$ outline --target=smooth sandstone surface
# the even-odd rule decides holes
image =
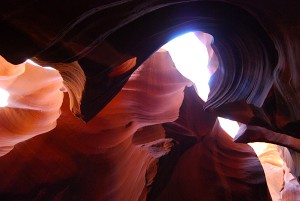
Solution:
[[[300,103],[299,77],[300,55],[300,3],[296,1],[246,1],[241,0],[203,1],[179,0],[119,1],[83,1],[33,0],[24,2],[13,0],[2,0],[0,6],[0,88],[9,92],[8,105],[0,108],[0,200],[92,200],[107,201],[162,200],[195,201],[270,200],[294,201],[300,199],[299,183],[300,173],[299,159]],[[210,81],[210,92],[206,104],[199,98],[191,81],[183,77],[177,70],[168,52],[158,49],[173,38],[189,31],[197,31],[197,37],[207,46],[209,57],[209,70],[213,74]],[[242,127],[234,140],[223,131],[217,120],[218,116],[237,121]],[[31,59],[39,65],[30,63],[26,59]],[[262,142],[270,144],[251,144],[256,142]],[[48,65],[57,70],[49,70]]]

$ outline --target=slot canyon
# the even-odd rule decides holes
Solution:
[[[42,0],[1,0],[0,5],[0,201],[300,201],[300,123],[300,60],[300,1],[236,0],[105,0],[77,1]],[[198,94],[202,89],[195,84],[203,79],[195,73],[195,81],[181,74],[170,51],[163,47],[171,40],[191,31],[207,50],[207,68],[210,73],[209,93],[204,101]],[[235,136],[222,129],[220,117],[237,122],[239,129]]]

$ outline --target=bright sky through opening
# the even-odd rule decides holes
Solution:
[[[191,32],[180,36],[174,39],[162,47],[169,52],[174,62],[176,67],[181,74],[192,81],[195,84],[198,94],[202,100],[206,101],[208,97],[209,91],[209,87],[208,83],[211,75],[207,67],[209,58],[208,54],[207,49],[204,44],[200,41],[194,33]],[[239,126],[237,122],[226,119],[219,117],[218,119],[222,128],[233,138],[237,133],[239,129]]]
[[[5,90],[0,88],[0,107],[4,107],[8,105],[8,103],[9,93]]]
[[[208,62],[208,53],[206,48],[204,44],[198,39],[194,33],[190,32],[174,39],[165,45],[163,48],[167,50],[170,54],[179,72],[184,76],[193,81],[196,87],[199,96],[206,102],[208,96],[209,90],[208,82],[210,77],[210,74],[207,68]]]

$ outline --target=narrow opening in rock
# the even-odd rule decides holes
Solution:
[[[178,37],[169,42],[165,46],[161,47],[169,52],[176,67],[181,74],[193,82],[199,96],[202,100],[207,101],[210,89],[208,84],[211,76],[217,68],[216,66],[209,65],[213,54],[211,43],[213,42],[213,38],[211,35],[201,32],[189,32]],[[234,138],[240,128],[237,122],[226,119],[219,117],[218,119],[222,128],[224,129],[227,134]]]
[[[0,107],[4,107],[8,105],[8,103],[9,93],[5,90],[1,88],[0,89]]]

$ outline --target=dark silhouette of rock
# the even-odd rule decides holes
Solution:
[[[119,200],[123,201],[146,200],[210,201],[269,200],[295,201],[300,199],[299,181],[300,95],[299,85],[300,47],[300,1],[248,1],[236,0],[214,1],[167,0],[131,1],[85,1],[31,0],[27,1],[1,0],[0,8],[0,88],[9,92],[8,106],[0,108],[0,200]],[[210,59],[209,69],[213,74],[210,81],[210,93],[207,102],[203,102],[198,96],[191,81],[183,77],[177,70],[168,52],[161,50],[161,46],[175,37],[190,31],[198,32],[197,36],[207,46]],[[239,122],[241,129],[234,140],[223,131],[218,122],[217,116],[225,117]],[[247,143],[254,142],[272,143],[255,152]],[[42,67],[28,63],[29,58]],[[40,68],[50,66],[57,70]]]

